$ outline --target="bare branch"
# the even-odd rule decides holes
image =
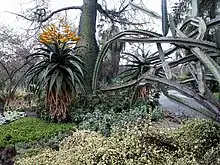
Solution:
[[[75,9],[82,10],[82,6],[68,6],[70,7],[65,7],[54,11],[47,16],[47,17],[42,20],[42,22],[44,22],[48,20],[50,18],[55,14],[59,12],[68,10]]]
[[[23,18],[29,21],[33,21],[33,19],[28,18],[23,15],[16,13],[8,11],[5,11],[5,12],[18,16]]]
[[[44,22],[51,18],[53,15],[59,12],[68,10],[75,9],[82,10],[82,6],[68,6],[70,7],[65,7],[54,11],[50,13],[50,14],[40,21],[40,22]],[[13,14],[23,18],[29,21],[34,21],[34,19],[32,19],[20,14],[8,11],[4,11],[9,13],[12,14]]]
[[[137,23],[131,22],[126,19],[122,19],[121,17],[121,13],[124,12],[129,5],[126,5],[124,8],[119,11],[104,10],[100,4],[97,5],[97,11],[98,9],[99,13],[104,14],[109,20],[110,18],[110,20],[113,24],[114,22],[122,24],[135,25],[143,25],[147,23],[149,22]]]

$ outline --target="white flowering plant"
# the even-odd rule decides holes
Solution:
[[[25,112],[11,111],[7,111],[3,112],[3,114],[0,114],[0,125],[7,124],[11,122],[27,116]]]

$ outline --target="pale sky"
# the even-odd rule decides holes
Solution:
[[[5,1],[1,1],[0,10],[0,22],[3,23],[8,24],[13,26],[13,24],[17,24],[16,20],[16,16],[12,14],[5,12],[6,11],[10,11],[16,13],[20,13],[23,7],[23,10],[28,7],[32,7],[30,6],[30,2],[33,0],[3,0]],[[57,9],[68,6],[78,5],[82,5],[82,0],[51,0],[51,10]]]
[[[25,9],[29,5],[30,7],[30,3],[32,0],[3,0],[1,1],[0,10],[0,22],[6,24],[8,24],[13,27],[14,25],[18,23],[16,20],[16,16],[5,12],[5,11],[9,11],[17,13],[21,13],[20,12],[22,8]],[[53,10],[68,6],[78,5],[82,5],[82,0],[51,0],[51,10]],[[143,0],[143,2],[146,2],[146,6],[147,8],[157,12],[160,14],[161,6],[160,7],[161,0]],[[139,2],[139,0],[137,0],[133,2]],[[168,4],[169,6],[169,2],[168,0]],[[113,0],[109,1],[111,2]]]
[[[34,0],[3,0],[1,1],[0,10],[0,24],[2,23],[7,25],[10,27],[15,29],[20,32],[22,27],[22,29],[26,29],[30,26],[30,22],[25,20],[19,19],[19,22],[16,18],[16,15],[11,14],[4,11],[8,11],[16,13],[21,13],[22,9],[24,10],[29,7],[29,8],[33,7],[34,4],[30,5],[30,2]],[[57,10],[57,9],[69,6],[79,6],[83,4],[83,0],[51,0],[49,8],[52,11]],[[151,10],[156,12],[161,15],[161,0],[142,0],[145,4],[146,7]],[[155,25],[154,25],[156,32],[162,33],[161,26],[161,21],[159,20],[155,20]],[[71,10],[71,14],[70,15],[75,17],[81,13],[76,10]],[[168,0],[168,7],[170,7],[170,3],[178,0]],[[108,2],[116,1],[117,3],[117,0],[105,0]],[[139,2],[141,1],[139,0],[134,0],[134,3]],[[108,7],[112,7],[111,3],[108,3]],[[162,44],[166,47],[167,44]],[[78,24],[78,20],[76,23]]]

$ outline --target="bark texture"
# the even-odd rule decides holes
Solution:
[[[79,48],[77,49],[77,53],[80,55],[87,66],[88,73],[85,73],[86,85],[87,92],[91,92],[92,76],[96,60],[96,59],[98,55],[98,48],[96,39],[95,35],[96,31],[96,27],[97,7],[97,0],[83,0],[84,4],[82,8],[82,13],[80,19],[79,31],[79,35],[81,38],[77,45]]]

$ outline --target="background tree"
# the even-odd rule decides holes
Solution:
[[[25,73],[26,69],[35,61],[27,60],[26,58],[31,52],[33,49],[35,42],[34,40],[28,42],[27,44],[26,40],[27,39],[16,32],[12,29],[4,25],[1,25],[1,29],[0,34],[1,32],[0,43],[1,47],[0,52],[0,59],[1,80],[2,90],[5,90],[9,98],[13,96],[16,89],[20,84],[18,83],[22,76]]]
[[[135,21],[133,16],[137,10],[130,7],[129,3],[133,1],[122,0],[115,4],[113,9],[107,9],[107,1],[100,1],[100,3],[96,0],[83,0],[83,6],[70,6],[66,7],[50,12],[48,8],[47,4],[44,0],[46,8],[43,4],[34,8],[34,12],[27,14],[23,13],[19,14],[13,13],[27,20],[32,22],[39,27],[43,27],[46,23],[52,19],[54,15],[58,14],[63,11],[67,11],[73,9],[81,11],[79,26],[78,31],[81,39],[77,45],[80,48],[76,51],[82,58],[85,62],[87,66],[89,73],[85,73],[86,78],[87,82],[87,91],[91,92],[91,88],[92,76],[95,64],[96,59],[99,51],[99,45],[97,44],[96,33],[96,27],[97,23],[98,13],[109,23],[112,29],[116,29],[119,23],[121,27],[126,28],[126,24],[128,26],[132,25],[133,26],[140,26],[147,22],[142,22]],[[116,57],[115,59],[110,61],[114,61],[115,65],[119,65]],[[113,66],[116,68],[108,72],[117,72],[117,68],[117,66]],[[109,30],[110,33],[115,33],[116,30]],[[114,55],[114,52],[110,53]],[[113,76],[116,73],[112,73]]]

